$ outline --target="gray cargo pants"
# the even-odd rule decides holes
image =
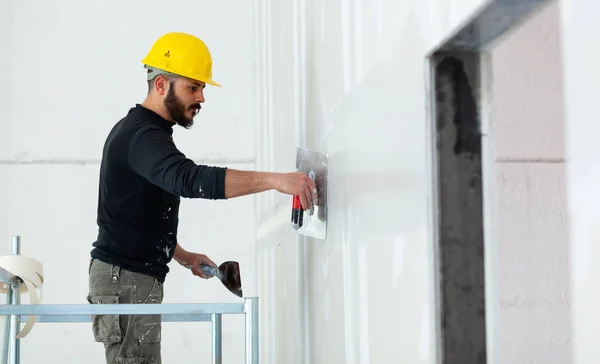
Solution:
[[[93,317],[92,329],[95,340],[104,344],[106,361],[107,364],[161,364],[161,315],[97,315]],[[155,304],[162,303],[163,297],[163,284],[155,278],[144,274],[132,272],[92,258],[89,267],[89,293],[87,297],[88,302],[92,304],[115,304],[130,303]]]

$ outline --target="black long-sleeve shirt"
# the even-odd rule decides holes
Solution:
[[[226,168],[196,164],[177,149],[172,139],[173,124],[154,112],[138,104],[129,110],[128,114],[113,127],[105,142],[100,169],[97,224],[99,228],[97,239],[92,245],[91,257],[130,270],[147,274],[164,281],[169,269],[167,265],[172,259],[177,242],[178,217],[180,198],[225,199],[225,178]]]

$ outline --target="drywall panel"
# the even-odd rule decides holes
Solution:
[[[95,221],[98,167],[94,165],[81,166],[63,165],[1,165],[0,175],[9,177],[0,180],[0,248],[0,255],[10,254],[12,235],[22,235],[22,254],[40,260],[44,267],[45,281],[43,288],[43,303],[87,303],[89,252],[96,235]],[[182,200],[179,240],[184,249],[206,254],[217,263],[227,260],[239,260],[245,295],[256,295],[255,270],[253,198],[248,196],[228,201]],[[80,362],[83,358],[91,364],[105,363],[102,345],[94,342],[90,324],[55,324],[39,323],[21,343],[23,364],[44,362],[49,356],[58,362]],[[211,357],[211,323],[167,323],[162,333],[164,362],[209,361]],[[216,279],[204,280],[192,275],[190,271],[173,262],[165,283],[165,303],[182,302],[240,302],[239,298],[233,295]],[[223,316],[223,343],[224,363],[241,363],[244,357],[244,316]],[[254,165],[228,165],[232,168],[253,169]],[[27,296],[23,296],[24,302],[28,302]]]
[[[10,90],[10,97],[1,99],[0,118],[3,122],[3,131],[0,137],[0,161],[63,160],[99,160],[101,153],[102,143],[111,126],[125,114],[128,108],[145,97],[147,88],[145,74],[141,61],[157,38],[164,33],[172,31],[190,32],[204,39],[214,56],[213,78],[222,84],[222,88],[208,87],[205,93],[206,101],[193,129],[189,131],[178,130],[177,141],[191,157],[219,161],[240,160],[251,161],[254,156],[254,104],[249,94],[254,84],[254,51],[252,13],[252,3],[247,1],[206,3],[182,0],[167,3],[135,1],[101,1],[82,2],[71,0],[48,3],[29,1],[11,2],[13,21],[3,26],[11,41],[2,45],[4,54],[11,55],[0,59],[0,68],[13,75],[12,82],[3,84]],[[182,11],[191,16],[189,22],[170,15]]]
[[[11,48],[13,43],[13,38],[11,32],[14,20],[13,12],[14,2],[4,2],[0,12],[0,43],[4,47]],[[4,61],[6,67],[6,70],[0,74],[0,82],[5,85],[12,85],[14,82],[14,75],[12,65],[13,61]],[[0,92],[0,98],[9,104],[13,104],[13,94],[9,87],[4,87]],[[4,121],[6,114],[6,110],[0,110],[0,120]]]
[[[261,363],[301,363],[304,350],[304,338],[307,333],[304,328],[304,317],[298,297],[302,295],[302,284],[298,281],[299,263],[297,257],[299,253],[299,245],[293,242],[293,234],[282,226],[279,230],[275,230],[261,239],[261,248],[257,250],[256,262],[260,302],[260,358]]]
[[[349,0],[297,1],[281,4],[266,0],[256,0],[255,5],[258,40],[262,54],[257,72],[259,100],[280,99],[279,103],[265,106],[258,116],[257,164],[269,170],[286,171],[295,167],[294,152],[297,145],[330,153],[328,241],[295,236],[290,225],[291,203],[289,196],[258,196],[257,255],[272,259],[267,271],[276,281],[260,278],[258,287],[264,307],[272,308],[261,317],[262,335],[275,340],[261,343],[261,360],[276,364],[280,358],[296,363],[379,363],[391,360],[412,363],[436,363],[437,352],[430,210],[432,176],[426,153],[431,147],[427,138],[426,55],[458,29],[485,1],[409,1],[397,2]],[[281,287],[285,282],[295,282],[284,298],[272,286]],[[275,108],[283,107],[285,124],[270,116]],[[303,335],[296,327],[286,326],[290,321],[303,324]],[[278,138],[285,138],[287,144],[278,146]],[[283,338],[296,334],[295,343]],[[285,258],[284,268],[277,262]]]
[[[600,355],[600,347],[597,343],[600,329],[600,294],[597,288],[600,279],[600,216],[597,211],[600,204],[600,196],[598,187],[600,183],[600,144],[597,139],[600,134],[600,124],[596,123],[600,93],[600,47],[595,43],[590,41],[590,36],[600,32],[600,26],[597,15],[600,11],[600,3],[583,0],[560,0],[559,4],[561,11],[561,32],[564,69],[564,89],[566,134],[567,190],[570,225],[572,277],[571,293],[572,297],[574,363],[590,363],[597,362]]]
[[[260,120],[257,124],[256,132],[257,138],[257,169],[284,172],[292,171],[295,166],[294,160],[297,150],[288,146],[295,145],[295,134],[299,121],[299,92],[300,82],[298,70],[302,57],[298,52],[297,43],[292,40],[298,31],[298,19],[294,17],[293,6],[297,6],[299,2],[287,2],[264,0],[255,2],[256,50],[257,55],[255,80],[257,113],[256,120]],[[269,218],[278,204],[288,204],[287,196],[269,190],[257,199],[257,215],[259,219]],[[271,12],[282,16],[273,17],[271,22],[268,17]],[[274,57],[281,62],[271,62]],[[276,33],[270,30],[277,29]]]

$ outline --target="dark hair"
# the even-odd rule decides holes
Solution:
[[[148,85],[148,94],[152,91],[154,83],[154,80],[159,76],[163,76],[169,83],[170,87],[173,87],[176,79],[176,77],[168,74],[159,74],[154,77],[155,78],[150,79],[147,81]],[[149,74],[153,71],[149,69],[147,73]]]

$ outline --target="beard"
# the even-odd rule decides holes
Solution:
[[[171,84],[164,101],[164,104],[171,117],[175,123],[187,129],[191,128],[193,124],[193,119],[197,113],[195,110],[199,111],[201,108],[201,104],[193,104],[186,107],[180,99],[175,95],[174,86],[175,85]],[[190,112],[192,112],[191,116],[188,116]]]

